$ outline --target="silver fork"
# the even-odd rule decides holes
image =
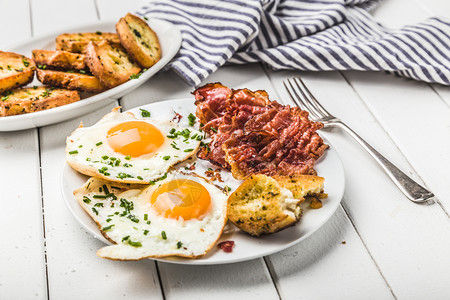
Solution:
[[[420,203],[425,202],[431,204],[435,202],[434,194],[417,183],[395,166],[387,159],[366,142],[362,138],[343,122],[328,112],[315,98],[300,78],[292,78],[284,81],[283,83],[294,103],[304,110],[310,112],[310,117],[315,121],[321,122],[324,124],[324,128],[329,127],[338,127],[343,129],[359,143],[379,164],[396,185],[411,201]]]

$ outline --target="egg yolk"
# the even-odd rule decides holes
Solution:
[[[181,216],[184,220],[197,219],[201,220],[209,212],[211,205],[211,198],[209,193],[204,186],[195,181],[187,179],[177,179],[166,183],[157,188],[151,196],[150,200],[153,208],[158,214],[168,218],[179,219]]]
[[[109,129],[107,136],[107,141],[109,145],[114,151],[127,156],[136,157],[146,154],[154,153],[164,142],[164,137],[160,130],[153,125],[143,121],[132,121],[121,123]]]

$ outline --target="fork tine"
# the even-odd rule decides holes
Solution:
[[[286,81],[288,80],[286,80],[282,82],[289,95],[291,99],[294,103],[294,104],[298,106],[302,109],[304,110],[307,108],[298,100],[298,96],[297,98],[295,94],[294,96],[294,90],[286,84]]]
[[[293,78],[296,83],[298,87],[302,92],[302,93],[306,93],[308,96],[306,97],[318,113],[321,117],[328,116],[332,116],[318,101],[306,86],[302,79],[299,77]]]
[[[286,89],[291,90],[290,94],[293,101],[297,103],[301,103],[301,105],[297,105],[302,109],[310,112],[311,116],[316,119],[317,119],[321,118],[320,114],[318,114],[316,110],[310,103],[311,101],[309,100],[307,95],[303,92],[295,81],[294,80],[294,84],[291,82],[295,79],[293,78],[285,80],[289,83],[289,88],[285,85]],[[296,89],[294,86],[295,83]]]

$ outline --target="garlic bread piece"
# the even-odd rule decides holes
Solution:
[[[87,67],[85,61],[85,55],[77,53],[73,53],[66,51],[57,51],[36,49],[32,51],[32,56],[34,61],[36,65],[47,66],[52,69],[69,70],[81,70],[86,71]]]
[[[0,95],[0,117],[17,115],[45,110],[75,102],[80,100],[79,93],[76,91],[54,88],[46,86],[42,86],[38,87],[20,88]]]
[[[161,57],[161,49],[157,35],[149,26],[145,21],[138,17],[129,13],[125,17],[120,19],[116,26],[116,30],[119,36],[121,43],[135,62],[144,68],[148,68],[155,64]]]
[[[1,93],[20,87],[29,83],[33,80],[34,74],[35,66],[34,62],[30,59],[22,55],[10,52],[4,52],[0,51],[0,93]]]
[[[107,40],[114,44],[120,45],[120,40],[117,34],[113,33],[106,33],[98,31],[94,33],[68,33],[62,34],[56,37],[56,50],[60,50],[65,51],[77,53],[83,53],[86,47],[91,41],[98,42],[105,40]]]
[[[106,90],[107,88],[103,85],[100,82],[95,76],[78,73],[50,70],[44,70],[37,68],[37,79],[45,85],[49,85],[53,86],[60,87],[72,90],[78,90],[88,92],[101,92]]]
[[[104,85],[111,88],[123,83],[137,75],[141,71],[140,67],[130,60],[125,50],[120,46],[112,45],[107,41],[103,41],[98,43],[92,42],[87,45],[85,53],[86,57],[86,62],[90,70],[100,81]]]
[[[258,175],[253,175],[244,181],[241,185],[228,199],[228,214],[229,220],[242,230],[254,236],[276,232],[298,222],[302,211],[300,207],[301,200],[294,198],[289,189],[283,187],[274,179],[265,175],[260,174]]]

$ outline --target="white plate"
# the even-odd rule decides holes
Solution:
[[[301,221],[296,225],[274,234],[257,238],[248,235],[242,232],[236,232],[222,236],[219,241],[232,240],[236,243],[232,253],[226,253],[216,247],[203,257],[198,259],[166,258],[157,260],[174,263],[195,265],[222,264],[250,260],[280,251],[301,241],[321,227],[333,214],[340,204],[344,190],[344,174],[342,164],[338,154],[332,144],[315,166],[319,175],[325,178],[325,191],[329,197],[323,201],[323,207],[316,210],[305,208]],[[61,182],[63,197],[69,209],[78,221],[97,238],[106,243],[111,244],[101,234],[96,224],[79,205],[73,195],[73,191],[85,183],[88,177],[77,172],[65,163],[62,171]],[[152,118],[163,120],[174,117],[174,110],[184,116],[181,120],[180,125],[187,126],[186,115],[196,110],[192,99],[180,99],[157,102],[129,110],[140,117],[140,108],[150,111]],[[221,185],[227,184],[234,189],[239,183],[223,170],[222,175],[225,183],[215,183]],[[207,161],[197,160],[195,172],[201,175],[210,165]]]
[[[74,103],[43,111],[20,115],[4,117],[0,118],[0,131],[11,131],[31,128],[48,125],[63,121],[68,120],[93,111],[102,107],[128,93],[142,84],[154,75],[160,70],[175,56],[179,49],[182,40],[180,31],[172,24],[162,20],[152,19],[147,22],[158,36],[161,45],[162,53],[161,59],[153,66],[145,72],[137,79],[130,80],[116,87]],[[79,32],[94,32],[98,31],[107,32],[115,32],[115,25],[118,20],[93,23],[78,27],[59,30],[47,35],[30,39],[25,42],[12,46],[3,50],[20,54],[30,57],[32,49],[47,49],[54,50],[56,45],[55,40],[56,36],[62,33]],[[36,79],[28,86],[39,85],[43,85]]]

